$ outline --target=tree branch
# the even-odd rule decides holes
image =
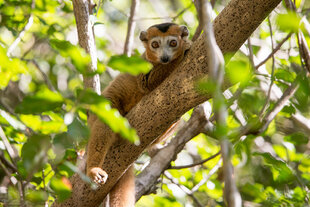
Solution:
[[[18,36],[8,49],[7,52],[7,56],[10,57],[13,51],[22,39],[27,31],[30,29],[33,23],[33,15],[30,15],[30,16],[27,23],[20,33],[19,34]]]
[[[187,142],[197,135],[203,131],[205,127],[208,123],[207,117],[209,117],[211,113],[208,113],[208,107],[207,102],[195,108],[193,113],[189,121],[185,123],[183,127],[178,131],[176,135],[167,146],[160,150],[151,160],[148,166],[137,176],[136,183],[136,200],[139,200],[141,196],[145,194],[151,190],[153,185],[156,184],[158,179],[163,172],[170,167],[170,163],[176,159],[178,154],[184,147]]]
[[[91,63],[88,69],[89,72],[95,72],[97,69],[97,55],[95,42],[93,30],[93,25],[90,18],[90,11],[92,10],[93,6],[93,5],[90,0],[73,0],[73,8],[76,21],[78,36],[80,46],[90,55],[91,59]],[[100,95],[101,94],[100,85],[99,75],[97,74],[91,77],[85,76],[84,75],[83,80],[85,88],[89,88],[93,89],[96,93]]]
[[[131,56],[132,47],[134,38],[134,33],[136,25],[135,16],[138,10],[140,2],[140,0],[132,0],[131,6],[129,20],[128,18],[128,23],[126,39],[124,47],[124,51],[123,53],[129,57]]]
[[[292,33],[289,33],[274,49],[272,51],[263,61],[256,66],[255,65],[256,70],[261,66],[267,62],[281,47],[287,40],[291,37]]]
[[[187,165],[177,166],[172,166],[168,168],[170,169],[179,169],[190,168],[194,167],[198,165],[201,165],[215,158],[222,153],[220,152],[217,153],[207,158],[195,163]]]
[[[185,186],[178,183],[176,179],[174,179],[172,175],[168,172],[165,172],[164,174],[166,178],[172,182],[172,183],[176,185],[184,192],[193,199],[193,200],[198,207],[203,207],[203,206],[199,201],[194,195],[192,191]]]

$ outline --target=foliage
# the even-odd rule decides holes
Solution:
[[[0,194],[0,205],[20,205],[20,184],[24,191],[24,201],[31,206],[51,205],[56,198],[61,201],[70,196],[72,187],[68,178],[78,172],[87,183],[88,178],[76,168],[78,158],[84,151],[90,131],[87,124],[87,111],[94,113],[114,131],[130,141],[138,143],[138,137],[125,118],[109,105],[109,101],[91,91],[83,89],[83,82],[80,75],[93,76],[86,69],[91,59],[78,45],[72,3],[68,0],[53,1],[39,0],[0,0],[0,161],[0,181],[5,190],[4,195]],[[296,32],[302,31],[309,46],[310,40],[308,24],[310,2],[298,0],[296,4],[298,12],[287,12],[283,3],[278,10],[270,15],[271,26],[266,19],[251,37],[252,45],[244,44],[245,48],[253,50],[254,62],[256,66],[272,51],[271,40],[275,47],[288,33],[294,32],[274,56],[274,64],[271,58],[257,70],[253,65],[246,50],[240,50],[226,66],[227,76],[235,85],[229,89],[233,92],[241,90],[233,106],[228,109],[227,130],[234,147],[232,162],[235,168],[235,178],[245,206],[307,206],[310,198],[309,190],[310,186],[309,127],[300,116],[309,122],[310,83],[299,52]],[[136,206],[224,206],[221,169],[213,172],[220,161],[219,156],[202,165],[178,170],[168,170],[162,181],[162,188],[157,194],[142,197]],[[102,89],[108,84],[116,70],[133,74],[147,73],[151,66],[139,57],[143,47],[135,34],[136,54],[130,58],[120,55],[126,32],[127,18],[124,14],[129,12],[130,1],[104,1],[98,10],[97,21],[95,25],[96,41],[99,61],[98,65]],[[159,1],[168,12],[162,11],[148,1],[142,1],[138,19],[139,30],[147,28],[150,24],[162,22],[162,20],[146,20],[142,18],[170,15],[178,23],[188,25],[192,36],[198,24],[195,7],[190,0],[166,1]],[[200,134],[189,142],[172,165],[184,165],[197,162],[218,152],[220,148],[217,138]],[[263,123],[259,122],[264,115],[274,108],[280,96],[293,83],[299,84],[299,88],[289,101],[272,121],[266,130],[258,134],[256,129],[241,137],[238,137],[239,127],[249,123],[258,130]],[[217,1],[214,10],[217,13],[226,5],[227,1]],[[199,87],[203,91],[211,85],[203,81]],[[185,189],[192,190],[205,179],[205,183],[190,194]],[[275,90],[268,96],[271,79]],[[6,138],[13,151],[7,148]],[[184,117],[190,117],[192,113],[188,112]],[[268,108],[262,112],[265,104]],[[272,36],[269,30],[272,26]]]

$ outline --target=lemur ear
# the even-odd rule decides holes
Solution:
[[[182,31],[181,37],[184,38],[182,37],[187,37],[189,34],[188,28],[185,26],[180,26],[180,30]]]
[[[146,31],[142,31],[141,30],[140,35],[139,37],[141,41],[147,41],[147,32]]]

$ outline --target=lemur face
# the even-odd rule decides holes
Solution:
[[[189,33],[186,26],[180,26],[176,24],[172,23],[162,23],[164,24],[159,24],[151,26],[147,31],[142,31],[140,34],[140,39],[143,43],[146,49],[145,56],[148,61],[154,64],[167,64],[174,60],[183,54],[184,50],[183,45],[184,42],[187,38]]]

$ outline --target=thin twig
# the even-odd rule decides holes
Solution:
[[[214,167],[210,170],[208,175],[207,176],[203,176],[205,177],[197,184],[191,189],[192,193],[193,193],[199,190],[200,187],[207,182],[214,173],[217,172],[217,171],[220,167],[222,164],[222,159],[220,159]]]
[[[18,182],[16,178],[13,176],[11,174],[7,168],[6,167],[4,163],[3,164],[1,159],[0,164],[0,168],[2,168],[2,169],[8,177],[13,185],[16,185],[17,181]]]
[[[10,156],[10,158],[15,165],[16,163],[16,162],[18,158],[17,150],[15,149],[14,151],[13,147],[10,143],[3,130],[1,126],[0,127],[0,136],[7,151],[9,156]]]
[[[192,40],[193,41],[197,40],[201,33],[203,28],[202,15],[202,10],[201,3],[202,5],[202,0],[195,0],[194,3],[196,9],[198,22],[198,25],[194,34]]]
[[[234,112],[233,115],[238,122],[239,120],[239,122],[242,126],[246,125],[246,119],[244,115],[242,110],[241,109],[238,105],[237,100],[240,96],[245,87],[244,86],[240,86],[236,92],[233,95],[229,89],[227,90],[223,93],[225,98],[228,100],[226,104],[227,108],[228,107]]]
[[[298,33],[298,42],[300,54],[303,60],[304,60],[303,64],[307,70],[309,74],[310,72],[310,54],[309,49],[306,42],[305,38],[302,32],[300,30]]]
[[[20,196],[20,207],[26,207],[25,198],[25,187],[22,180],[21,179],[18,185],[17,184]]]
[[[172,18],[173,22],[174,21],[185,12],[193,5],[191,4],[185,8],[178,13],[178,14],[173,17]]]
[[[185,8],[178,13],[174,16],[170,17],[172,16],[160,17],[148,17],[135,19],[135,21],[139,21],[150,20],[167,19],[171,19],[171,21],[174,21],[186,11],[193,5],[191,4]]]
[[[256,70],[261,66],[267,62],[281,47],[291,36],[294,33],[289,33],[274,49],[263,61],[256,66],[255,67]]]
[[[277,102],[272,110],[269,111],[263,119],[262,123],[264,123],[264,124],[259,131],[259,133],[261,133],[265,131],[271,122],[275,117],[283,108],[286,104],[288,100],[292,97],[297,90],[299,86],[299,83],[296,77],[296,80],[292,83],[290,87],[287,88],[281,97]]]
[[[254,61],[254,57],[253,50],[251,42],[251,38],[249,37],[247,41],[248,43],[249,56],[250,62],[253,67],[255,67]]]
[[[31,14],[26,25],[25,26],[19,34],[18,36],[8,49],[7,52],[7,56],[10,57],[11,55],[11,54],[16,47],[22,39],[27,31],[30,29],[33,23],[33,15]]]
[[[298,43],[300,55],[301,57],[301,65],[305,67],[307,70],[309,74],[310,71],[310,53],[309,48],[306,41],[304,36],[301,30],[299,30],[297,34]],[[290,10],[295,12],[296,14],[297,12],[297,10],[295,4],[290,0],[285,0],[286,7]]]
[[[168,169],[179,169],[190,168],[194,167],[198,165],[201,165],[215,158],[219,155],[220,155],[220,152],[217,153],[207,158],[196,163],[191,164],[187,165],[179,166],[172,166]]]
[[[138,10],[140,2],[140,0],[132,0],[131,3],[130,15],[128,21],[127,31],[126,40],[125,42],[124,49],[123,53],[129,57],[131,56],[132,46],[133,46],[134,34],[135,29],[136,25],[135,16]]]
[[[52,91],[55,91],[55,89],[47,75],[46,75],[40,67],[36,60],[32,59],[33,60],[28,60],[33,63],[42,76],[49,89]]]
[[[205,206],[201,204],[198,199],[194,196],[192,191],[185,186],[178,183],[179,182],[175,179],[173,177],[170,173],[166,171],[167,172],[164,172],[165,177],[169,180],[172,181],[170,182],[176,185],[184,192],[189,196],[191,197],[198,207],[202,207]]]
[[[43,168],[42,173],[42,179],[43,185],[43,189],[46,190],[45,177],[45,171]]]
[[[0,151],[0,160],[6,167],[7,168],[11,169],[13,172],[17,172],[17,167],[15,166],[4,157],[3,151]]]
[[[102,0],[99,0],[98,5],[97,7],[95,16],[97,17],[99,12],[98,12],[100,8]]]
[[[263,107],[260,112],[259,117],[262,117],[263,115],[266,111],[270,101],[270,99],[272,87],[274,83],[274,78],[275,62],[275,58],[273,53],[272,55],[272,67],[271,76],[271,80],[267,95],[267,98]],[[269,28],[270,32],[271,44],[271,48],[273,52],[274,49],[273,37],[273,33],[272,26],[270,21],[270,17],[266,18],[268,19]]]

